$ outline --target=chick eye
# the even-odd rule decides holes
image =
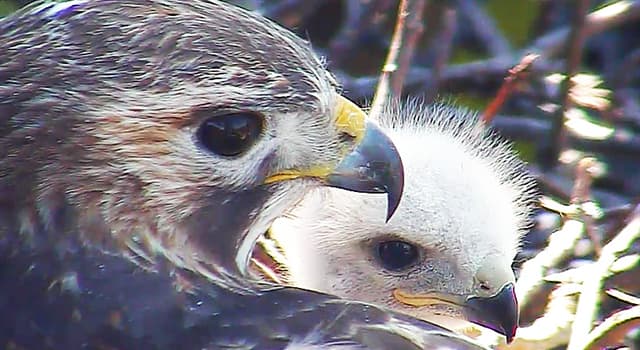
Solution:
[[[417,260],[419,256],[418,250],[415,245],[403,241],[395,240],[379,242],[376,247],[376,252],[380,262],[385,269],[396,271],[404,269],[414,264]]]
[[[251,112],[238,112],[214,116],[207,119],[201,124],[197,132],[197,137],[200,143],[210,151],[216,154],[224,156],[235,156],[245,152],[252,146],[261,134],[263,126],[263,117],[259,114]]]

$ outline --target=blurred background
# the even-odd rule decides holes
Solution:
[[[575,349],[576,339],[586,340],[588,349],[621,348],[640,349],[640,141],[640,1],[530,0],[447,1],[443,0],[244,0],[231,2],[256,11],[290,29],[310,42],[342,84],[345,95],[363,106],[371,105],[385,63],[394,63],[387,66],[391,94],[464,105],[481,113],[489,125],[512,141],[536,178],[542,195],[531,232],[525,238],[523,249],[513,265],[520,277],[519,286],[523,291],[521,329],[515,342],[509,346],[499,343],[498,348],[521,349],[565,349]],[[30,2],[0,0],[0,16],[7,15]],[[395,61],[387,61],[395,31],[403,36]],[[522,69],[517,73],[508,72],[520,62]],[[406,9],[405,16],[397,17],[401,6]],[[399,17],[404,25],[397,27]]]

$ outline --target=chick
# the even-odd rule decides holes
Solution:
[[[474,114],[464,109],[441,105],[427,106],[414,99],[404,105],[392,104],[381,115],[379,123],[390,136],[400,153],[405,169],[405,192],[394,217],[386,224],[378,219],[385,211],[385,198],[379,195],[349,192],[338,189],[319,189],[309,193],[295,209],[274,223],[267,235],[281,248],[279,277],[283,283],[386,306],[452,328],[465,327],[464,319],[481,324],[512,338],[517,327],[518,312],[514,289],[515,278],[511,265],[528,224],[535,194],[533,181],[509,145],[481,124]],[[277,250],[268,248],[269,241],[262,240],[262,247],[277,257]]]

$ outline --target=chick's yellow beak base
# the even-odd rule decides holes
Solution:
[[[406,292],[400,289],[394,289],[392,292],[394,299],[401,303],[409,306],[418,307],[424,307],[439,304],[457,306],[463,306],[458,301],[452,300],[456,298],[454,297],[449,298],[435,294],[414,294]]]

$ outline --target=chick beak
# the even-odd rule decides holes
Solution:
[[[510,282],[502,287],[498,293],[490,297],[472,297],[468,298],[465,304],[465,315],[469,321],[473,322],[493,330],[505,336],[508,344],[512,341],[517,329],[519,316],[517,299],[515,293],[514,284]]]
[[[343,159],[333,171],[326,177],[325,182],[327,186],[365,193],[387,193],[387,206],[386,221],[391,218],[398,206],[403,192],[404,178],[402,161],[395,146],[389,138],[378,126],[371,122],[367,122],[363,138],[354,150]]]

